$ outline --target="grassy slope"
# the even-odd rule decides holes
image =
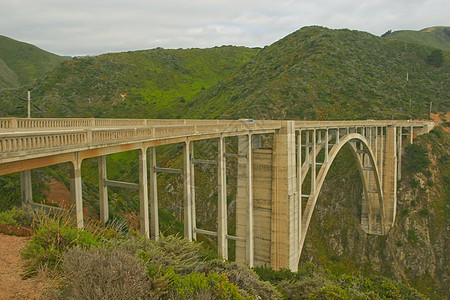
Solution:
[[[450,27],[439,26],[437,27],[432,27],[423,29],[419,31],[408,30],[404,30],[396,31],[391,33],[386,36],[387,38],[406,42],[419,44],[437,48],[445,51],[450,52]]]
[[[432,100],[434,109],[441,111],[448,111],[449,86],[443,83],[448,81],[449,62],[447,58],[442,68],[435,68],[427,64],[426,58],[433,49],[417,45],[411,45],[405,49],[404,43],[378,37],[362,32],[346,30],[332,30],[320,27],[306,27],[289,35],[277,42],[265,48],[236,74],[194,97],[192,102],[187,105],[189,109],[187,113],[190,117],[203,118],[240,118],[244,117],[276,119],[365,119],[390,118],[426,117],[428,105]],[[408,72],[409,81],[405,80]]]
[[[17,87],[21,85],[27,84],[40,77],[57,66],[66,59],[62,57],[45,51],[33,45],[17,41],[4,36],[0,36],[0,88],[6,88]]]
[[[260,50],[241,47],[224,47],[205,49],[185,49],[173,50],[157,49],[101,55],[97,57],[81,58],[67,61],[54,71],[33,84],[32,88],[35,101],[40,105],[43,111],[41,115],[57,117],[112,117],[135,118],[160,118],[177,117],[187,101],[196,93],[213,85],[218,81],[229,76],[256,54]],[[7,113],[14,115],[20,115],[21,111],[15,110],[11,104]],[[10,99],[17,91],[8,91]]]

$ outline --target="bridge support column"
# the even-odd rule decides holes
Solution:
[[[397,168],[398,172],[398,180],[401,180],[401,172],[402,166],[401,168],[402,162],[402,151],[403,133],[403,129],[401,126],[397,129],[399,130],[398,135],[397,147],[398,151],[397,158],[397,164],[398,164]]]
[[[150,229],[151,233],[151,237],[155,240],[158,240],[159,236],[159,223],[158,206],[157,183],[156,160],[156,147],[149,147],[149,163],[150,173],[149,177],[150,181],[150,196],[151,204],[150,208],[151,214],[151,225]]]
[[[396,194],[397,188],[397,158],[396,139],[397,135],[395,126],[386,126],[386,132],[384,146],[384,153],[382,157],[383,161],[382,162],[383,166],[382,171],[383,192],[384,200],[384,233],[387,233],[393,225],[394,223],[396,211],[396,202],[397,198]]]
[[[220,256],[224,259],[228,259],[227,227],[227,200],[226,177],[226,169],[225,146],[225,142],[223,137],[220,136],[218,146],[218,252]]]
[[[146,149],[139,149],[139,185],[140,207],[140,232],[143,237],[149,238],[149,224],[148,201],[148,197],[147,164],[147,158]]]
[[[82,190],[81,167],[81,162],[77,161],[73,161],[72,163],[71,178],[70,183],[71,201],[75,206],[77,227],[80,228],[84,227],[83,211],[82,194]]]
[[[98,159],[99,186],[99,193],[100,215],[100,220],[104,225],[108,220],[109,216],[108,203],[108,188],[105,182],[107,179],[107,173],[106,156],[99,156]]]
[[[21,201],[23,207],[32,203],[32,187],[31,174],[31,170],[20,171],[20,176],[21,196]]]
[[[238,175],[236,209],[236,236],[241,238],[245,236],[245,241],[236,240],[236,262],[246,264],[252,268],[254,264],[254,251],[253,228],[253,187],[252,164],[252,135],[238,136]]]
[[[192,161],[191,152],[191,142],[187,140],[184,144],[184,165],[183,169],[184,181],[184,237],[190,241],[192,241],[193,236],[192,215],[192,184],[191,179],[192,181],[191,173],[192,169],[191,168],[191,159]]]
[[[284,268],[288,268],[293,271],[297,271],[298,267],[298,250],[299,240],[295,238],[297,220],[295,220],[296,214],[295,210],[296,192],[296,166],[295,133],[295,122],[291,121],[282,122],[282,128],[275,133],[273,149],[272,182],[272,225],[271,266],[276,269]],[[313,140],[315,143],[315,134]]]

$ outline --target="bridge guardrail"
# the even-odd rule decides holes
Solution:
[[[0,132],[0,159],[31,154],[41,151],[48,148],[48,152],[56,152],[62,149],[72,148],[74,149],[97,147],[101,145],[107,145],[121,143],[130,143],[148,140],[165,138],[182,137],[223,133],[244,133],[253,130],[272,131],[280,127],[278,126],[263,126],[254,123],[248,124],[244,124],[241,122],[228,122],[225,124],[204,124],[194,125],[179,125],[151,126],[128,128],[96,128],[45,130],[13,131],[11,130]]]

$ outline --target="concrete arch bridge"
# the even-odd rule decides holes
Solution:
[[[236,261],[252,266],[266,264],[276,268],[287,268],[296,271],[309,225],[320,190],[330,167],[342,147],[349,146],[354,155],[363,184],[361,226],[367,233],[384,235],[393,227],[395,217],[397,181],[400,177],[402,147],[405,142],[412,142],[416,135],[428,132],[432,129],[434,123],[423,121],[366,120],[360,121],[300,121],[256,120],[161,120],[139,119],[34,119],[0,118],[0,176],[20,171],[22,202],[38,208],[42,206],[32,201],[30,169],[69,162],[72,166],[71,179],[71,197],[76,209],[76,217],[79,228],[84,226],[82,191],[81,164],[84,159],[98,157],[100,218],[105,223],[108,219],[108,186],[114,186],[139,190],[140,203],[140,230],[142,235],[156,239],[159,235],[158,201],[157,194],[157,174],[163,172],[179,174],[183,177],[184,187],[183,216],[185,237],[191,241],[200,233],[217,237],[219,253],[224,259],[228,259],[228,240],[236,240]],[[217,193],[217,230],[213,231],[198,228],[196,219],[195,198],[196,194],[194,164],[210,164],[218,170]],[[139,155],[139,183],[132,183],[109,180],[107,176],[106,155],[126,151],[137,151]],[[228,232],[227,207],[227,159],[237,159],[236,232],[233,236]],[[157,146],[178,143],[183,145],[183,169],[171,169],[158,167],[156,163]],[[194,143],[201,140],[213,140],[217,142],[217,159],[209,160],[196,158],[194,154]],[[238,153],[226,153],[225,146],[232,139],[238,140]],[[261,146],[261,139],[270,140],[270,146]]]

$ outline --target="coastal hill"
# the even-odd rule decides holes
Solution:
[[[33,45],[15,40],[4,36],[0,35],[0,88],[11,88],[30,83],[34,80],[42,76],[46,73],[52,70],[61,63],[67,59],[43,50]]]

